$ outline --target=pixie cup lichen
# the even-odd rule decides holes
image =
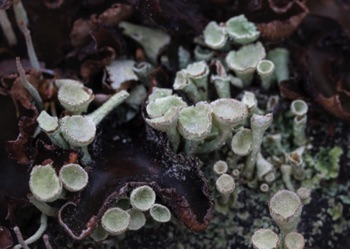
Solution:
[[[41,130],[45,132],[48,136],[53,144],[54,144],[62,148],[67,149],[69,148],[69,146],[65,139],[62,137],[60,127],[59,121],[57,117],[53,117],[49,115],[46,111],[42,111],[39,116],[38,115],[37,121]]]
[[[269,205],[270,214],[281,230],[282,235],[283,233],[282,239],[287,233],[295,231],[300,220],[300,216],[302,211],[303,206],[300,199],[296,193],[286,190],[281,190],[274,195],[270,200]]]
[[[257,40],[260,34],[260,33],[254,23],[248,21],[248,20],[244,15],[241,15],[230,18],[226,23],[226,31],[231,40],[235,43],[244,45],[253,42]]]
[[[209,47],[213,49],[219,49],[224,47],[227,41],[227,36],[225,27],[221,26],[215,22],[211,21],[206,27],[203,32],[204,40],[205,44]]]
[[[299,233],[295,232],[291,232],[286,235],[284,239],[284,249],[304,249],[305,244],[305,240],[303,235]]]
[[[84,87],[81,83],[77,82],[72,83],[70,79],[68,83],[63,83],[58,92],[58,99],[61,105],[68,111],[72,114],[75,115],[81,114],[82,112],[86,112],[88,107],[90,103],[94,98],[94,96],[91,89]]]
[[[141,211],[146,211],[150,209],[155,202],[156,196],[155,192],[154,191],[151,187],[147,186],[140,186],[142,187],[138,187],[133,190],[132,191],[130,195],[130,202],[133,208],[134,208]]]
[[[179,117],[178,129],[181,135],[186,139],[185,150],[187,154],[193,154],[197,147],[199,142],[205,139],[211,130],[212,124],[212,108],[208,103],[204,102],[200,102],[193,106],[183,108],[180,112]]]
[[[228,75],[224,67],[220,61],[219,60],[215,61],[217,75],[212,74],[210,78],[211,82],[213,82],[216,89],[217,95],[218,93],[219,98],[230,98],[231,96],[230,89],[230,85],[233,79],[232,75]]]
[[[248,155],[252,148],[253,139],[251,130],[246,128],[242,128],[244,129],[240,129],[232,138],[231,143],[231,148],[234,153],[240,156],[243,156]]]
[[[86,171],[80,165],[76,164],[66,164],[60,169],[59,176],[60,180],[62,181],[63,187],[69,191],[74,192],[80,191],[85,188],[88,182],[88,175]]]
[[[29,186],[32,193],[37,200],[44,202],[51,202],[57,200],[60,196],[62,192],[62,184],[53,167],[50,163],[46,165],[40,165],[34,166],[31,172],[30,177]]]
[[[220,192],[221,196],[220,201],[221,204],[225,204],[229,202],[230,198],[230,196],[234,190],[235,188],[235,182],[233,177],[227,174],[222,174],[216,181],[216,189]]]
[[[228,166],[226,162],[221,160],[217,161],[213,166],[213,170],[215,174],[220,175],[221,175],[227,172],[228,168]]]
[[[118,235],[124,233],[127,229],[129,225],[130,221],[130,217],[129,213],[119,208],[109,208],[103,215],[101,219],[101,224],[104,229],[111,235]]]
[[[248,91],[244,91],[242,98],[242,103],[246,104],[248,109],[249,115],[250,116],[252,116],[255,112],[256,114],[257,108],[257,100],[256,95],[252,92]]]
[[[133,208],[128,210],[127,211],[130,216],[130,221],[128,226],[128,230],[136,231],[137,230],[141,229],[146,223],[146,218],[143,212],[139,210]]]
[[[261,60],[265,58],[266,54],[265,50],[263,46],[260,42],[256,42],[258,43],[246,45],[242,47],[237,51],[232,51],[228,53],[225,60],[228,67],[235,72],[238,77],[241,78],[245,87],[250,85],[253,79],[254,73],[256,70],[258,64]]]
[[[149,211],[151,216],[154,220],[158,222],[163,223],[170,221],[171,217],[171,213],[169,209],[165,206],[160,204],[153,204]]]
[[[277,249],[279,244],[279,238],[277,234],[270,229],[258,229],[253,235],[251,239],[253,246],[256,249]]]
[[[272,172],[274,168],[273,165],[262,156],[261,153],[258,153],[256,163],[257,171],[257,175],[258,179],[262,180],[266,175]]]
[[[298,146],[305,145],[307,141],[305,133],[307,122],[307,118],[308,106],[306,102],[298,99],[293,101],[290,106],[291,113],[295,116],[293,120],[293,140],[294,144]]]
[[[274,77],[274,73],[275,67],[272,61],[268,60],[262,60],[258,63],[257,68],[257,72],[260,77],[262,87],[265,89],[266,89],[270,88]]]
[[[204,144],[199,148],[198,152],[201,153],[210,152],[221,148],[231,136],[232,130],[237,126],[243,123],[249,113],[245,104],[235,99],[224,99],[222,98],[211,102],[212,112],[212,116],[213,124],[219,130],[219,135],[214,139]]]

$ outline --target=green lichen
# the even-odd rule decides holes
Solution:
[[[322,149],[316,154],[315,159],[315,168],[322,176],[322,178],[328,180],[336,178],[338,175],[340,166],[339,164],[341,155],[343,154],[343,150],[341,147],[335,146],[336,147],[326,149]]]

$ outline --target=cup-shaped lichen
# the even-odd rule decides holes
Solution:
[[[299,233],[295,232],[291,232],[286,235],[284,239],[284,249],[304,249],[305,244],[305,240],[303,235]]]
[[[270,88],[274,75],[275,66],[274,65],[272,61],[266,60],[262,60],[258,63],[257,68],[257,72],[260,77],[262,85],[263,88],[266,89]]]
[[[298,189],[297,192],[296,192],[299,197],[304,205],[309,203],[311,199],[311,190],[305,187],[302,187]]]
[[[61,126],[61,130],[62,134],[65,139],[71,146],[76,147],[81,147],[89,145],[93,141],[95,137],[96,131],[96,127],[93,121],[89,118],[85,116],[75,115],[73,116],[68,116],[64,117],[60,120]]]
[[[243,103],[235,99],[219,99],[215,101],[211,103],[211,104],[213,111],[213,115],[215,122],[219,124],[221,128],[222,127],[223,127],[231,129],[240,124],[247,118],[248,113],[247,106]]]
[[[57,117],[53,117],[49,115],[46,111],[42,111],[38,117],[37,120],[38,123],[40,128],[48,135],[53,144],[65,149],[68,149],[68,145],[66,141],[63,138],[60,132],[60,127],[59,122]]]
[[[158,222],[163,223],[170,221],[171,217],[171,214],[169,210],[166,206],[159,204],[154,204],[150,209],[150,214],[153,219]]]
[[[252,133],[250,129],[248,129],[244,128],[244,129],[239,130],[233,137],[231,141],[231,148],[234,153],[240,156],[244,156],[248,154],[251,151],[253,139],[252,138]]]
[[[242,103],[246,104],[249,111],[250,116],[251,115],[256,111],[257,107],[257,100],[256,95],[252,92],[248,91],[244,91],[244,93],[242,97]]]
[[[134,189],[132,191],[130,195],[130,202],[133,208],[134,208],[141,211],[146,211],[150,209],[155,202],[156,196],[156,195],[154,191],[151,187],[147,186],[142,186]]]
[[[157,98],[150,102],[148,104],[146,107],[146,111],[150,118],[156,118],[161,117],[172,107],[177,107],[181,108],[187,106],[186,102],[183,101],[181,97],[171,95],[169,96],[168,96]]]
[[[40,127],[44,132],[48,133],[52,133],[59,129],[59,124],[58,119],[59,118],[50,116],[46,111],[42,111],[39,116],[38,115],[37,122],[38,122]]]
[[[128,226],[128,230],[134,230],[132,231],[138,230],[144,226],[146,222],[146,218],[143,212],[139,210],[133,208],[128,210],[127,211],[130,216],[130,222]]]
[[[221,193],[221,197],[220,201],[222,204],[226,204],[229,201],[231,193],[234,191],[235,186],[235,182],[233,177],[227,174],[222,174],[216,181],[216,189]]]
[[[177,72],[176,75],[173,85],[173,88],[176,90],[180,90],[186,93],[187,96],[195,103],[203,99],[199,92],[196,85],[191,81],[188,79],[186,70],[184,69]]]
[[[186,76],[190,81],[194,83],[194,84],[197,88],[200,100],[207,100],[208,96],[208,82],[209,68],[206,62],[204,61],[200,61],[188,65],[184,70],[186,74]]]
[[[217,161],[213,166],[213,170],[217,175],[221,175],[227,172],[228,168],[228,166],[226,162],[221,160]]]
[[[261,153],[258,153],[257,158],[256,164],[257,168],[257,175],[258,179],[262,180],[264,177],[265,176],[273,171],[273,165],[262,156]]]
[[[197,45],[194,50],[194,56],[196,61],[200,61],[203,60],[208,62],[209,61],[214,57],[214,52],[213,50],[204,48],[198,45]]]
[[[154,87],[152,88],[152,92],[148,97],[148,101],[151,102],[155,100],[156,99],[164,97],[171,96],[173,91],[172,89],[162,88]]]
[[[265,50],[261,43],[257,42],[256,44],[252,44],[246,45],[241,48],[237,51],[232,51],[228,53],[225,60],[227,65],[230,69],[234,71],[237,76],[242,79],[244,86],[249,86],[253,78],[254,73],[258,64],[266,55]]]
[[[71,82],[63,84],[59,89],[58,94],[58,99],[61,105],[68,111],[72,114],[81,114],[82,112],[86,112],[88,107],[90,103],[94,98],[94,96],[92,90],[88,88],[76,81]]]
[[[110,234],[113,235],[117,235],[121,234],[126,231],[130,222],[130,216],[128,212],[123,210],[119,208],[109,208],[103,215],[101,219],[101,224],[104,229]]]
[[[200,141],[204,139],[210,133],[212,125],[212,108],[208,103],[204,102],[199,102],[196,106],[192,106],[183,108],[180,112],[179,117],[179,131],[185,139],[196,141]]]
[[[213,112],[213,124],[218,128],[219,134],[216,138],[204,144],[199,148],[198,153],[205,153],[213,151],[220,148],[227,140],[231,136],[232,130],[234,127],[242,123],[247,117],[248,113],[246,105],[239,101],[234,99],[219,99],[211,103],[211,105]]]
[[[255,249],[277,249],[279,244],[279,238],[277,234],[270,229],[260,229],[256,231],[252,237],[251,241]]]
[[[48,164],[43,166],[39,165],[33,167],[30,176],[29,186],[31,191],[35,198],[41,201],[46,202],[50,202],[54,201],[59,198],[62,192],[62,185],[55,171],[55,170],[51,164]]]
[[[213,49],[219,49],[225,46],[225,45],[227,41],[227,35],[224,27],[223,27],[219,25],[214,21],[211,21],[206,27],[203,32],[204,40],[205,44],[209,47]]]
[[[303,147],[301,147],[302,149],[298,149],[292,152],[288,155],[287,159],[292,168],[292,173],[294,178],[298,180],[303,180],[305,177],[305,173],[303,159],[302,159]]]
[[[216,90],[217,93],[220,98],[230,98],[231,96],[230,89],[230,85],[234,78],[232,75],[228,75],[223,65],[220,60],[216,60],[215,62],[216,70],[217,75],[213,74],[211,75],[210,80],[214,83]]]
[[[80,191],[85,188],[88,182],[88,175],[86,171],[80,165],[76,164],[68,164],[63,166],[60,170],[59,175],[60,180],[62,181],[63,187],[69,191],[74,192]]]
[[[303,100],[298,99],[296,100],[295,100],[291,103],[290,108],[291,112],[296,116],[302,116],[306,115],[308,111],[308,107],[307,103]]]
[[[290,232],[295,231],[299,221],[302,209],[302,204],[300,199],[296,193],[286,190],[281,190],[274,195],[270,200],[269,205],[270,214],[280,228],[282,233],[286,234]]]
[[[226,23],[226,30],[228,35],[235,43],[240,44],[247,44],[253,42],[258,39],[260,33],[257,29],[254,23],[248,21],[246,17],[244,15],[240,15],[230,18]]]
[[[147,124],[151,126],[151,127],[155,129],[166,133],[169,139],[170,145],[170,146],[174,152],[176,152],[180,141],[180,137],[178,132],[177,129],[177,123],[179,115],[180,108],[178,107],[173,106],[168,109],[168,111],[162,116],[157,118],[151,119],[146,119]]]

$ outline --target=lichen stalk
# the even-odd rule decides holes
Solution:
[[[17,44],[17,39],[15,33],[11,24],[9,20],[6,12],[4,9],[0,9],[0,25],[3,31],[5,37],[7,41],[10,46],[13,46]]]
[[[26,11],[21,0],[15,0],[17,1],[13,1],[13,8],[15,15],[16,20],[22,20],[25,26],[28,26],[29,21],[28,18]]]
[[[43,237],[43,239],[46,249],[53,249],[51,245],[49,240],[49,236],[46,234],[44,234]]]
[[[307,116],[300,116],[302,117],[296,116],[293,120],[293,142],[296,146],[300,146],[305,145],[307,141],[305,133],[307,122]]]
[[[45,231],[47,227],[47,216],[45,214],[41,214],[40,222],[40,226],[38,230],[30,237],[23,242],[26,244],[31,244],[35,242],[39,239],[41,238]],[[14,245],[13,249],[19,249],[23,247],[24,249],[23,245],[20,244],[15,246]]]
[[[253,114],[252,118],[251,119],[251,127],[253,140],[252,144],[252,148],[250,153],[247,158],[243,174],[248,179],[252,179],[254,172],[257,156],[261,148],[261,145],[263,141],[263,136],[266,130],[268,129],[272,122],[273,118],[272,114],[268,114],[264,116]]]
[[[116,107],[124,101],[129,95],[126,90],[122,90],[114,95],[106,102],[100,107],[92,113],[86,116],[92,119],[96,126]]]
[[[43,110],[43,102],[41,97],[38,92],[31,84],[27,79],[25,75],[25,72],[21,63],[19,57],[16,57],[16,63],[17,67],[20,77],[22,84],[29,92],[33,98],[35,103],[38,110],[39,111]]]
[[[28,56],[32,67],[39,71],[41,71],[41,69],[39,61],[35,51],[30,33],[29,29],[26,26],[23,20],[19,20],[18,23],[25,37],[25,38],[27,49]]]

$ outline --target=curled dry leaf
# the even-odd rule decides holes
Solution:
[[[295,83],[293,87],[291,82],[283,82],[281,85],[281,92],[288,97],[294,98],[303,91],[313,100],[318,103],[330,113],[335,116],[348,120],[350,120],[350,64],[348,59],[350,55],[350,36],[340,23],[336,20],[326,17],[311,15],[304,20],[298,31],[300,41],[293,49],[292,55],[296,64],[296,68],[295,72],[299,72],[299,76],[302,84]]]
[[[92,155],[94,162],[88,186],[82,191],[80,199],[74,202],[69,202],[60,209],[59,216],[59,222],[74,239],[82,239],[90,234],[112,202],[121,197],[136,187],[143,185],[149,185],[154,189],[157,195],[187,227],[195,231],[203,231],[208,225],[211,218],[212,208],[212,200],[209,195],[206,180],[199,169],[197,160],[188,158],[180,154],[174,154],[166,145],[165,137],[151,129],[146,130],[144,124],[140,125],[127,124],[110,129],[110,120],[101,124],[101,132],[93,145],[94,154]]]

